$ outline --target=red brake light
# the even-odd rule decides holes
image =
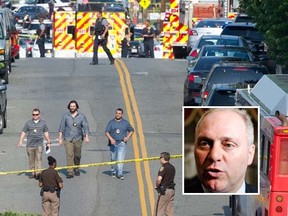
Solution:
[[[188,78],[189,82],[194,82],[195,78],[196,77],[192,74],[188,75]]]
[[[233,70],[238,71],[247,71],[248,69],[249,68],[241,67],[237,67],[233,68]]]
[[[204,99],[206,99],[208,95],[209,92],[207,91],[205,91],[203,95],[204,97]]]
[[[197,36],[198,34],[196,30],[189,29],[188,32],[189,36]]]
[[[196,57],[198,54],[197,50],[193,50],[192,53],[191,51],[189,55],[193,57]]]

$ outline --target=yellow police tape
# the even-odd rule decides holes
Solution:
[[[159,157],[151,157],[149,158],[143,158],[133,159],[118,161],[108,162],[104,162],[88,164],[79,165],[71,166],[56,167],[55,170],[61,170],[71,168],[73,169],[78,168],[85,168],[97,166],[102,166],[111,165],[119,163],[126,163],[139,162],[155,160],[159,160]],[[37,170],[24,170],[16,171],[0,172],[0,175],[19,174],[37,172],[39,172],[45,169],[39,169]],[[182,158],[182,155],[171,155],[170,158]]]

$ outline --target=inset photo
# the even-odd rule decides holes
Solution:
[[[204,195],[208,193],[211,195],[230,195],[237,194],[241,195],[252,194],[254,195],[259,194],[260,171],[259,173],[259,126],[260,122],[259,117],[259,107],[233,107],[183,107],[183,121],[182,125],[183,143],[183,147],[182,151],[184,156],[182,161],[183,175],[182,193],[185,195]]]

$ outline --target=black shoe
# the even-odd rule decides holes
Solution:
[[[91,62],[91,63],[88,64],[90,65],[97,65],[99,64],[95,62]]]
[[[114,58],[111,62],[110,60],[110,65],[113,65],[115,60]]]
[[[75,176],[80,176],[80,171],[78,170],[74,170],[75,174]]]
[[[36,180],[39,180],[40,176],[40,174],[37,174],[35,177]]]
[[[67,177],[67,179],[73,178],[74,176],[70,174],[69,174],[65,177]]]

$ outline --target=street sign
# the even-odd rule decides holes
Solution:
[[[147,9],[148,7],[151,3],[151,1],[149,0],[140,0],[139,4],[142,8],[143,6],[143,9]]]

